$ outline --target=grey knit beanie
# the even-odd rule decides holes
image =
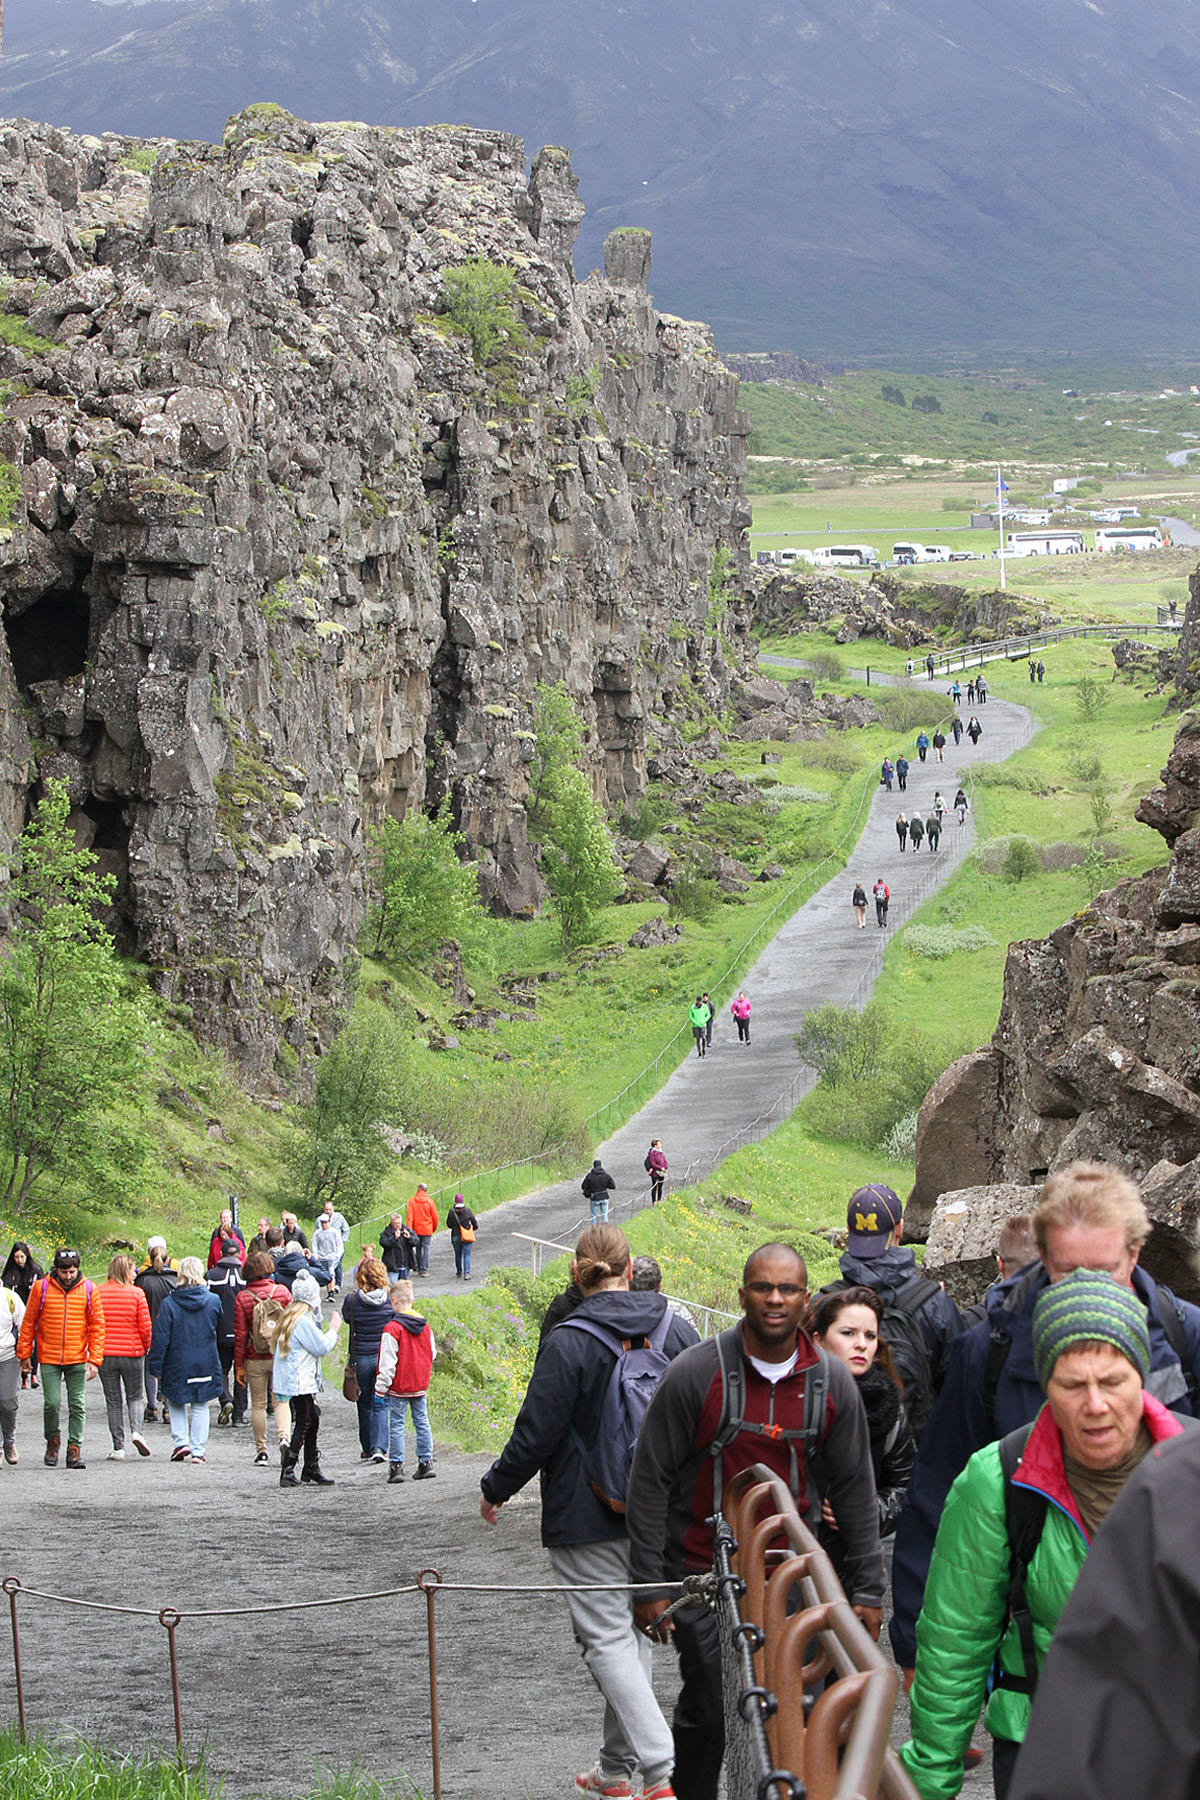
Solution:
[[[1097,1341],[1111,1344],[1135,1366],[1144,1385],[1150,1369],[1150,1344],[1145,1309],[1135,1293],[1105,1272],[1079,1269],[1042,1292],[1035,1305],[1032,1320],[1033,1348],[1036,1371],[1044,1391],[1059,1355],[1079,1344]]]

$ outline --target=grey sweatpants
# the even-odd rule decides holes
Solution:
[[[603,1735],[598,1767],[607,1775],[626,1778],[640,1768],[647,1789],[669,1777],[674,1763],[673,1737],[656,1700],[651,1681],[651,1641],[634,1628],[631,1594],[624,1592],[569,1592],[565,1595],[575,1635],[589,1671],[605,1700]],[[629,1543],[625,1539],[549,1547],[550,1560],[562,1582],[572,1584],[629,1583]]]
[[[18,1408],[18,1397],[20,1389],[20,1365],[14,1356],[0,1361],[0,1440],[6,1445],[13,1444]]]

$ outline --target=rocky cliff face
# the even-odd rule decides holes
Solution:
[[[877,571],[866,585],[837,575],[794,568],[778,574],[767,565],[754,567],[751,576],[751,601],[755,624],[793,631],[837,622],[836,641],[853,643],[861,637],[876,638],[905,649],[933,642],[934,627],[946,627],[960,643],[984,642],[1059,622],[1039,601],[996,591],[981,594],[949,583],[928,582],[917,586],[898,580],[886,571]]]
[[[1144,1261],[1189,1298],[1200,1298],[1195,1251],[1200,1245],[1200,828],[1200,711],[1184,714],[1163,776],[1164,786],[1144,799],[1137,816],[1162,833],[1171,849],[1169,864],[1114,888],[1044,941],[1013,944],[1009,952],[1000,1020],[990,1046],[953,1064],[928,1094],[919,1115],[916,1179],[905,1220],[922,1236],[940,1196],[986,1219],[985,1189],[1002,1182],[1036,1188],[1047,1174],[1077,1159],[1112,1161],[1139,1179],[1156,1226]],[[981,1241],[970,1248],[972,1257],[988,1256],[995,1243]]]
[[[575,282],[570,255],[583,212],[566,152],[542,150],[527,181],[520,141],[481,131],[306,124],[270,106],[232,119],[220,146],[196,143],[147,147],[15,123],[0,128],[0,265],[7,277],[0,374],[6,384],[0,450],[20,484],[0,553],[0,865],[41,778],[69,783],[76,827],[119,875],[119,929],[206,1034],[228,1042],[250,1071],[269,1071],[281,1038],[303,1055],[340,983],[364,908],[364,832],[374,821],[449,796],[479,860],[484,896],[512,912],[533,907],[540,891],[522,807],[535,683],[565,682],[588,726],[597,792],[617,803],[643,788],[651,726],[694,683],[720,703],[728,676],[707,590],[714,546],[729,546],[735,579],[745,563],[744,420],[706,328],[659,315],[645,292],[649,238],[622,233],[611,274]],[[482,257],[513,269],[526,345],[487,369],[443,310],[446,267]]]

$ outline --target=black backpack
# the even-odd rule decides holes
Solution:
[[[918,1446],[935,1401],[929,1348],[916,1317],[930,1299],[940,1291],[940,1283],[916,1273],[897,1290],[874,1289],[883,1306],[881,1333],[903,1387],[904,1403],[914,1441]],[[821,1290],[822,1295],[840,1291],[858,1284],[843,1280]]]
[[[1001,1668],[998,1653],[993,1672],[993,1686],[1032,1697],[1039,1677],[1031,1615],[1026,1592],[1026,1575],[1043,1533],[1049,1500],[1044,1494],[1013,1482],[1033,1428],[1033,1421],[1009,1433],[998,1444],[1004,1487],[1005,1524],[1010,1556],[1009,1617],[1016,1627],[1023,1658],[1023,1675],[1017,1675]]]

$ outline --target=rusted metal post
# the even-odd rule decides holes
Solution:
[[[26,1745],[27,1737],[16,1600],[21,1584],[18,1578],[6,1577],[2,1584],[3,1590],[9,1597],[14,1670],[17,1699],[19,1737],[22,1745]]]
[[[176,1639],[176,1629],[181,1620],[181,1615],[173,1607],[164,1607],[158,1614],[159,1622],[166,1630],[168,1639],[173,1710],[177,1755],[181,1768],[186,1766],[182,1729],[181,1708]]]
[[[441,1800],[440,1749],[437,1672],[437,1658],[435,1608],[435,1593],[442,1580],[440,1572],[433,1569],[423,1569],[416,1577],[417,1585],[426,1596],[430,1708],[430,1725],[434,1800]]]

